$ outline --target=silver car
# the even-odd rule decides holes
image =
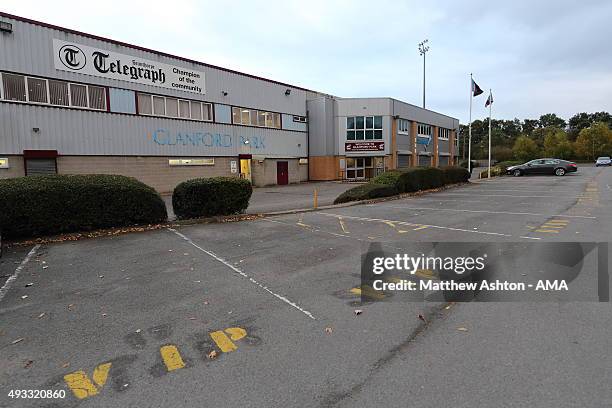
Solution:
[[[612,164],[612,159],[609,157],[603,156],[605,157],[598,157],[595,164],[596,164],[596,167],[603,166],[611,166]]]

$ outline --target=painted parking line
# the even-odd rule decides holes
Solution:
[[[374,218],[358,217],[354,216],[340,215],[332,213],[322,212],[314,212],[311,214],[319,214],[324,216],[333,217],[342,217],[346,219],[352,219],[361,221],[370,222],[384,223],[389,222],[394,223],[400,225],[411,226],[418,225],[398,220],[393,220]],[[459,228],[449,227],[427,224],[420,224],[420,226],[427,228],[448,230],[450,231],[465,232],[477,234],[497,236],[511,237],[512,235],[508,234],[493,232],[474,230]]]
[[[77,399],[84,399],[98,394],[106,383],[112,363],[102,363],[94,369],[91,380],[85,372],[81,370],[67,374],[63,377],[65,382]]]
[[[188,237],[172,228],[166,228],[171,232],[177,235],[194,247],[223,264],[244,278],[248,280],[253,284],[266,292],[299,311],[311,319],[316,320],[316,319],[312,313],[304,309],[296,303],[292,301],[285,296],[275,292],[243,271],[217,255],[216,254],[201,247],[194,242]]]
[[[592,219],[596,219],[596,217],[592,216],[568,215],[560,214],[545,214],[541,213],[521,212],[494,211],[482,210],[455,209],[443,208],[419,207],[398,206],[394,205],[390,205],[385,207],[400,209],[403,209],[425,211],[435,211],[458,212],[476,213],[499,214],[510,215],[527,216],[537,216],[556,217],[577,218]]]
[[[5,297],[13,283],[18,277],[30,260],[37,252],[41,245],[37,244],[30,250],[26,256],[20,263],[17,267],[12,275],[6,280],[4,284],[0,289],[0,301]]]
[[[185,364],[178,349],[175,345],[165,345],[160,348],[160,354],[168,372],[183,368],[185,367]]]
[[[563,229],[567,227],[569,221],[565,219],[552,219],[545,222],[534,230],[536,232],[542,233],[557,234]]]

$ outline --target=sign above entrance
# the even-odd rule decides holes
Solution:
[[[384,151],[385,147],[383,141],[368,141],[364,142],[345,142],[345,151],[348,152],[377,151]]]
[[[204,72],[189,69],[162,63],[137,57],[75,43],[54,39],[53,44],[54,65],[56,69],[60,70],[125,81],[200,94],[205,94],[205,76]]]

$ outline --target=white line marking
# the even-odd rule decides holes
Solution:
[[[322,212],[319,213],[313,212],[313,214],[319,214],[327,216],[336,217],[340,217],[359,220],[362,221],[379,222],[383,223],[390,222],[408,226],[413,226],[416,224],[396,220],[392,220],[372,218],[366,218],[351,216]],[[466,232],[479,234],[500,236],[511,237],[512,235],[500,233],[482,231],[440,226],[428,224],[418,224],[426,227],[449,230],[454,231]]]
[[[499,197],[532,198],[554,198],[558,196],[546,195],[532,195],[526,196],[522,195],[518,195],[490,194],[486,194],[478,193],[478,196],[483,197]],[[468,193],[470,194],[464,193],[442,193],[446,195],[457,196],[474,196],[474,193]],[[563,196],[566,198],[576,198],[578,197],[573,197]]]
[[[26,265],[34,255],[40,247],[42,245],[38,244],[32,248],[16,269],[14,273],[7,279],[5,283],[0,289],[0,302],[8,292],[12,284],[17,278]]]
[[[174,233],[196,248],[220,262],[265,291],[303,313],[311,319],[316,320],[312,313],[304,309],[284,296],[274,292],[264,285],[222,258],[211,252],[199,246],[188,237],[172,228],[166,228],[170,231]]]
[[[548,214],[521,212],[490,211],[484,210],[478,210],[456,209],[434,208],[415,207],[395,206],[387,206],[387,207],[400,209],[417,210],[449,211],[459,212],[482,213],[496,214],[519,215],[528,215],[539,216],[554,217],[575,218],[596,219],[596,217],[592,216],[569,215],[553,214],[548,215]]]
[[[519,238],[529,239],[534,240],[541,240],[541,238],[537,237],[536,237],[520,236]]]

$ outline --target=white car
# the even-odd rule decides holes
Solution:
[[[611,166],[612,164],[612,159],[609,157],[598,157],[595,164],[596,164],[596,167],[603,166]]]

